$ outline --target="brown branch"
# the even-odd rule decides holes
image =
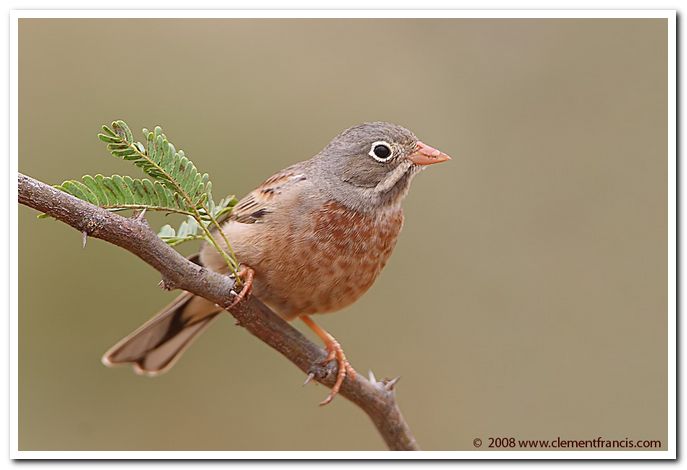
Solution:
[[[18,174],[18,198],[20,203],[45,213],[92,237],[101,239],[123,248],[136,255],[162,274],[165,287],[182,289],[203,297],[219,305],[228,306],[231,302],[234,283],[231,278],[208,270],[189,261],[158,238],[143,219],[123,217],[85,202],[25,175]],[[314,379],[331,389],[335,380],[335,365],[324,366],[317,365],[326,355],[325,351],[317,346],[255,298],[251,297],[230,310],[240,325],[262,341],[283,355],[305,373],[314,373]],[[359,376],[354,380],[346,379],[339,393],[354,403],[367,413],[391,450],[420,450],[395,401],[394,381],[369,381]]]

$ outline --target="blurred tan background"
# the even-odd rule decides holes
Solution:
[[[157,125],[215,181],[215,195],[244,194],[276,170],[315,154],[340,130],[362,121],[388,120],[410,127],[422,140],[454,156],[454,161],[425,171],[416,179],[406,202],[406,224],[393,257],[373,289],[351,308],[319,320],[342,342],[354,366],[365,375],[370,367],[379,377],[401,375],[398,400],[421,446],[427,450],[473,450],[473,438],[572,439],[667,439],[667,243],[667,23],[663,20],[63,20],[21,19],[19,30],[19,170],[51,184],[93,173],[138,175],[137,168],[111,157],[96,137],[100,125],[123,118],[136,130]],[[155,379],[136,376],[129,368],[107,369],[99,363],[102,353],[176,295],[157,289],[158,274],[127,252],[94,239],[82,250],[80,234],[59,222],[36,219],[34,210],[19,208],[20,339],[19,440],[21,450],[377,450],[385,447],[366,416],[343,398],[322,409],[316,405],[327,393],[322,386],[300,387],[304,377],[295,367],[224,317],[192,347],[170,373]],[[150,217],[158,228],[163,219]]]

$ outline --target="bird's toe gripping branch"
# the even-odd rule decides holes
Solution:
[[[334,337],[315,323],[310,317],[304,315],[300,317],[322,340],[328,353],[325,359],[318,364],[324,366],[335,360],[337,363],[337,373],[336,380],[328,396],[319,405],[325,405],[331,402],[338,393],[346,377],[352,380],[356,379],[356,372],[347,359],[342,347]],[[315,372],[311,372],[306,380],[306,385],[316,375]]]
[[[237,274],[237,278],[241,280],[242,287],[241,291],[237,294],[227,309],[231,309],[238,304],[248,296],[252,291],[255,272],[252,268],[242,265],[240,269]]]

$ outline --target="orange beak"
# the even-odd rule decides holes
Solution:
[[[417,165],[427,165],[444,162],[450,160],[450,156],[430,146],[418,141],[417,144],[416,151],[407,158]]]

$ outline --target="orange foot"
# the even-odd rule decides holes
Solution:
[[[330,403],[338,393],[344,380],[347,376],[353,381],[356,376],[356,372],[348,361],[342,348],[335,338],[319,326],[308,316],[301,316],[301,318],[323,341],[328,352],[327,356],[320,364],[325,365],[336,359],[338,367],[336,381],[329,394],[320,404],[321,406]]]
[[[253,285],[253,281],[255,273],[253,269],[247,266],[242,265],[240,270],[238,271],[237,276],[241,281],[243,285],[241,290],[236,296],[234,300],[227,309],[231,309],[239,303],[251,293]]]
[[[356,372],[348,361],[342,348],[338,342],[332,337],[330,342],[326,343],[325,345],[329,355],[322,361],[321,365],[327,365],[330,361],[335,360],[337,361],[338,368],[336,381],[329,394],[320,404],[321,406],[330,403],[339,391],[344,380],[347,376],[352,380],[354,380],[356,376]]]

